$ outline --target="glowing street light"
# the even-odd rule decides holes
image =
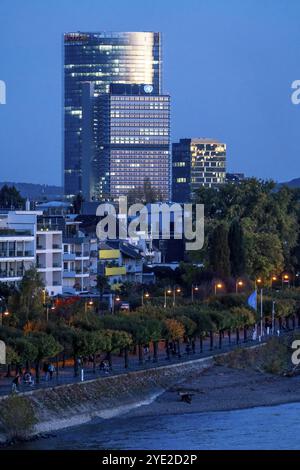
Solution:
[[[175,307],[176,303],[176,293],[179,294],[181,293],[181,288],[177,287],[176,289],[174,286],[173,293],[173,307]]]
[[[277,276],[273,275],[271,279],[271,286],[273,289],[273,283],[277,281]]]
[[[3,318],[4,316],[6,317],[10,315],[8,314],[10,314],[8,310],[4,310],[6,311],[0,313],[1,317],[1,326],[3,326]]]
[[[238,291],[239,287],[243,287],[244,284],[242,280],[240,280],[236,282],[236,293],[238,293]]]
[[[290,276],[288,274],[284,274],[282,277],[282,288],[285,282],[286,283],[288,284],[288,288],[289,286],[290,280]]]
[[[167,295],[173,294],[172,293],[172,292],[171,288],[165,288],[164,293],[164,308],[168,307],[167,306]]]
[[[223,284],[221,282],[217,282],[214,287],[215,295],[217,295],[217,291],[223,288]]]
[[[150,297],[150,295],[147,291],[144,295],[144,291],[142,294],[142,306],[144,306],[144,299],[149,299]]]
[[[199,291],[199,287],[196,285],[197,286],[192,285],[191,292],[191,299],[193,303],[194,299],[194,293]]]

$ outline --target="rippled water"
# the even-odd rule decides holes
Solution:
[[[158,449],[187,449],[284,449],[300,449],[300,403],[225,412],[215,412],[152,417],[135,417],[125,416],[108,420],[97,420],[90,423],[59,432],[56,436],[24,444],[18,448],[27,449]]]

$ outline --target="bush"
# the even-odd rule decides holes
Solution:
[[[37,421],[32,404],[27,398],[21,396],[13,395],[1,402],[0,413],[0,420],[1,426],[9,439],[14,439],[21,440],[27,438],[33,430],[34,426],[37,422]]]

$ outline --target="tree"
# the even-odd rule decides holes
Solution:
[[[228,242],[228,231],[226,226],[223,222],[215,227],[212,233],[209,246],[209,251],[210,267],[216,274],[224,279],[228,278],[230,275],[230,254]]]
[[[28,371],[30,367],[30,363],[32,363],[37,359],[38,355],[38,349],[34,342],[29,339],[25,337],[21,337],[23,338],[17,338],[14,343],[14,347],[20,359],[20,364],[25,364],[26,368]]]
[[[168,351],[168,344],[170,341],[177,344],[178,351],[177,351],[179,358],[180,356],[180,340],[184,337],[185,331],[184,325],[179,321],[175,319],[169,318],[167,318],[164,322],[164,326],[163,333],[165,338],[167,342],[166,346],[167,348],[167,353]]]
[[[35,267],[31,267],[30,269],[26,270],[20,284],[19,290],[14,293],[9,302],[9,306],[12,311],[15,312],[18,318],[20,326],[23,327],[30,321],[34,321],[44,319],[44,308],[43,304],[44,292],[44,287],[39,274]]]
[[[110,286],[107,277],[103,275],[97,275],[97,282],[96,286],[99,292],[101,297],[102,297],[103,293],[110,288]]]
[[[245,273],[245,252],[243,231],[242,227],[238,220],[234,219],[230,226],[228,236],[228,244],[230,252],[230,259],[231,273],[233,277],[237,278]]]
[[[4,209],[14,210],[19,209],[23,209],[25,204],[25,199],[21,197],[20,192],[13,186],[9,187],[8,185],[4,185],[0,190],[0,207]]]
[[[47,334],[43,332],[34,332],[27,336],[32,341],[35,346],[37,350],[37,355],[35,361],[36,378],[36,382],[39,383],[40,375],[40,364],[42,360],[47,358],[56,356],[62,350],[62,346],[56,341],[52,335]]]
[[[155,201],[160,201],[163,199],[161,191],[153,187],[149,178],[145,178],[143,186],[130,190],[127,195],[128,200],[128,204],[131,205],[137,203],[147,204],[157,202]]]

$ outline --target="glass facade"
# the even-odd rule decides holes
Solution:
[[[159,94],[161,90],[161,44],[160,33],[148,32],[94,33],[86,33],[78,32],[64,34],[64,182],[65,194],[70,197],[82,191],[82,164],[83,150],[82,146],[83,116],[82,104],[84,84],[92,84],[94,96],[109,92],[110,83],[135,84],[147,84],[152,86],[155,93]]]
[[[100,96],[97,101],[94,123],[98,131],[96,159],[94,163],[94,172],[99,175],[95,179],[95,184],[91,188],[90,199],[102,199],[107,197],[116,198],[122,195],[126,195],[129,191],[143,186],[145,180],[149,179],[152,185],[161,195],[164,200],[169,199],[170,191],[170,97],[166,95],[159,95],[146,85],[137,86],[123,85],[112,85],[110,94]]]
[[[180,139],[179,143],[174,143],[172,147],[172,199],[177,202],[184,202],[190,200],[194,191],[201,186],[208,187],[214,187],[225,183],[226,177],[226,144],[217,141],[213,139]]]

